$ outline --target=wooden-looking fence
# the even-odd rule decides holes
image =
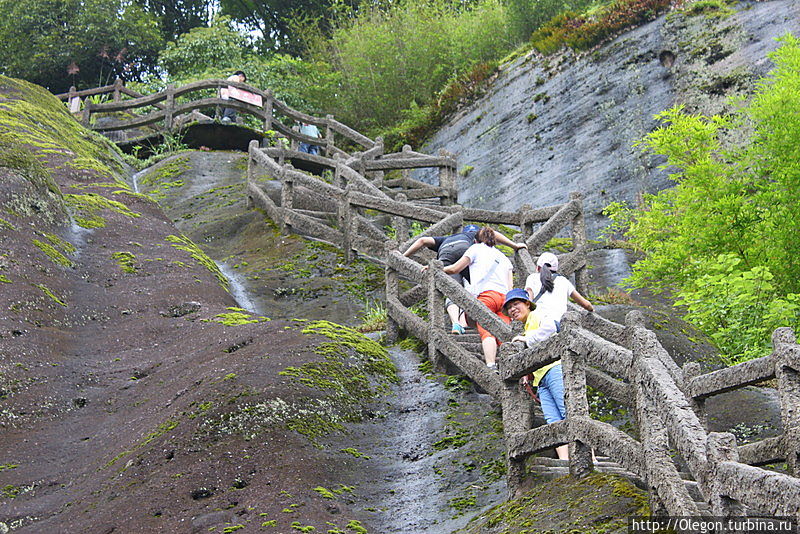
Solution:
[[[152,127],[162,132],[171,132],[185,124],[198,111],[211,108],[230,108],[242,113],[256,117],[264,131],[275,131],[278,135],[294,142],[300,142],[320,146],[324,154],[331,157],[337,154],[349,158],[352,146],[370,150],[377,144],[374,140],[335,120],[332,115],[320,118],[295,110],[273,96],[271,90],[262,90],[247,84],[219,79],[208,79],[177,87],[170,85],[163,91],[145,96],[125,88],[119,79],[112,85],[81,91],[71,91],[56,96],[70,104],[77,98],[84,98],[95,95],[113,94],[113,101],[103,103],[94,103],[89,100],[84,100],[81,118],[82,125],[98,131],[110,132]],[[260,106],[234,99],[221,99],[219,90],[233,87],[260,97],[262,102]],[[316,125],[321,131],[322,137],[316,138],[302,134],[293,127],[298,122]],[[94,117],[103,114],[108,119],[99,124],[94,121]],[[126,118],[109,119],[109,114],[122,115]]]
[[[281,165],[281,152],[261,149],[251,146],[248,193],[286,231],[297,231],[342,247],[349,258],[355,252],[382,262],[386,270],[387,340],[391,342],[402,328],[427,344],[429,357],[438,369],[463,374],[501,403],[506,441],[509,489],[513,492],[524,483],[530,456],[559,445],[570,444],[570,472],[580,476],[593,471],[592,449],[602,453],[641,480],[650,488],[652,511],[681,516],[775,515],[797,517],[800,512],[800,481],[797,474],[800,421],[800,349],[790,328],[776,330],[773,355],[712,373],[700,374],[697,363],[679,368],[647,327],[640,312],[629,312],[624,326],[571,306],[562,323],[561,332],[530,350],[520,343],[506,342],[501,347],[497,374],[483,364],[477,335],[452,335],[444,313],[444,298],[449,298],[502,341],[509,341],[515,332],[442,271],[439,261],[429,258],[426,269],[401,253],[418,237],[451,234],[466,222],[515,225],[529,248],[516,251],[514,261],[519,281],[535,270],[532,252],[541,251],[549,240],[567,232],[572,238],[572,250],[559,256],[562,274],[574,275],[578,291],[586,292],[586,243],[580,194],[575,194],[563,205],[534,209],[526,206],[514,212],[478,210],[454,205],[416,206],[399,192],[388,196],[385,185],[402,186],[401,181],[371,181],[357,171],[381,168],[367,160],[345,164],[339,158],[330,184]],[[776,377],[781,402],[783,435],[738,447],[733,434],[706,432],[702,402],[708,397]],[[532,429],[531,401],[518,387],[520,377],[559,358],[563,364],[567,420]],[[630,409],[636,427],[633,435],[590,417],[587,384]],[[271,201],[256,176],[258,166],[264,166],[272,178],[281,180],[281,202]],[[445,162],[398,154],[383,159],[416,168]],[[321,204],[325,199],[327,222],[294,206],[302,201]],[[376,213],[392,223],[392,236],[375,225]],[[788,474],[757,466],[785,460]],[[431,225],[423,232],[410,238],[408,228],[415,222]],[[427,311],[427,319],[418,314],[420,309]]]

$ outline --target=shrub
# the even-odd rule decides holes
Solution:
[[[714,340],[729,363],[765,354],[769,349],[770,331],[779,326],[800,326],[800,264],[796,260],[800,255],[800,135],[800,41],[789,34],[781,39],[783,45],[770,55],[776,66],[771,75],[759,82],[751,102],[727,117],[687,115],[680,106],[658,115],[664,124],[648,135],[641,144],[648,150],[667,159],[663,168],[671,170],[676,186],[653,195],[645,195],[643,207],[634,210],[616,203],[606,211],[616,225],[611,231],[622,232],[646,257],[633,265],[633,273],[627,281],[631,286],[673,290],[690,314],[686,317]]]

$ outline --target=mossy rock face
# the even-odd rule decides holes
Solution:
[[[120,152],[111,142],[98,134],[88,131],[70,116],[64,104],[43,88],[21,80],[0,76],[0,145],[12,146],[16,153],[2,158],[4,165],[23,171],[30,180],[52,187],[53,183],[36,170],[27,157],[21,155],[21,151],[29,151],[37,160],[55,163],[69,175],[75,178],[91,179],[100,176],[112,177],[121,173],[123,169]]]
[[[541,534],[557,532],[571,532],[587,534],[627,533],[627,517],[634,515],[649,515],[648,496],[625,479],[615,475],[596,473],[582,479],[578,479],[568,476],[540,484],[520,497],[506,502],[473,519],[468,526],[456,532],[463,534]]]
[[[383,346],[350,328],[326,321],[301,322],[303,334],[326,337],[329,341],[318,343],[308,356],[301,358],[302,364],[286,367],[277,374],[287,379],[292,392],[242,405],[235,411],[207,419],[202,429],[212,435],[240,435],[250,441],[263,432],[282,428],[296,432],[320,447],[319,438],[334,432],[344,432],[346,423],[361,422],[368,413],[370,404],[379,397],[389,393],[389,387],[398,381],[395,367]]]

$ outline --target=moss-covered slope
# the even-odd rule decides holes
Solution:
[[[188,532],[246,528],[252,531],[290,532],[294,526],[357,532],[362,520],[349,509],[346,490],[337,485],[336,462],[320,447],[326,434],[359,417],[395,378],[384,351],[353,332],[334,325],[272,320],[237,308],[215,263],[170,221],[151,197],[131,192],[119,153],[107,141],[81,128],[54,97],[36,86],[0,76],[0,412],[0,531],[33,532]],[[327,487],[335,498],[316,490]]]

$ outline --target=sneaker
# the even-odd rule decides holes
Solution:
[[[465,329],[464,328],[461,324],[456,323],[452,325],[452,328],[451,333],[460,335],[465,333]]]
[[[221,122],[226,123],[230,123],[231,121],[232,120],[228,117],[223,117],[221,120]]]

